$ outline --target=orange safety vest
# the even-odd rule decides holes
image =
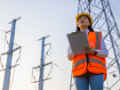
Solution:
[[[89,62],[87,66],[87,60],[85,52],[84,54],[78,54],[73,57],[72,67],[73,69],[72,68],[73,79],[75,75],[76,76],[79,76],[85,74],[88,70],[90,73],[97,74],[102,74],[103,72],[104,77],[104,81],[106,80],[107,76],[106,60],[105,58],[102,58],[89,53],[88,54]],[[99,50],[100,50],[101,36],[101,34],[102,36],[101,31],[97,32],[89,32],[88,36],[87,34],[88,38],[89,46],[90,46]]]

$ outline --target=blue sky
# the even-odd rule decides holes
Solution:
[[[0,53],[2,53],[8,50],[8,46],[6,42],[4,47],[4,41],[1,39],[4,39],[5,35],[6,34],[2,31],[4,30],[9,31],[7,30],[11,30],[11,28],[12,24],[7,24],[10,22],[14,19],[21,17],[21,19],[16,22],[15,41],[15,43],[21,46],[22,46],[22,50],[21,54],[20,65],[16,67],[15,72],[12,88],[11,90],[35,90],[35,86],[37,90],[38,90],[38,83],[36,83],[36,87],[34,83],[31,83],[32,69],[32,67],[38,66],[40,64],[41,50],[41,41],[36,41],[39,39],[45,36],[49,35],[51,36],[46,39],[45,38],[45,43],[51,43],[51,56],[54,58],[50,58],[48,55],[45,60],[45,64],[51,61],[58,65],[58,67],[54,65],[53,64],[53,68],[52,72],[49,77],[52,77],[52,79],[45,81],[44,82],[44,90],[67,90],[69,89],[71,73],[72,66],[72,62],[68,61],[67,57],[67,53],[68,41],[66,35],[67,34],[75,31],[76,25],[75,21],[75,17],[77,14],[78,3],[76,1],[78,0],[59,0],[61,1],[55,0],[4,0],[0,0],[0,47]],[[110,0],[113,6],[111,6],[113,13],[119,29],[120,29],[120,25],[119,20],[120,20],[119,5],[120,0]],[[112,76],[108,75],[108,81],[113,83],[109,83],[109,87],[110,86],[119,78],[115,79]],[[45,66],[44,77],[45,78],[49,72],[51,68],[51,65]],[[18,51],[14,52],[12,66],[15,62],[20,53]],[[3,81],[2,81],[4,74],[3,72],[0,72],[0,90],[2,89],[2,87]],[[7,57],[8,56],[3,56],[2,58],[2,62],[4,66],[6,65]],[[34,70],[34,74],[36,78],[37,81],[40,73]],[[114,88],[113,86],[113,90],[117,90],[120,88],[119,86],[119,82]],[[49,49],[50,45],[46,45],[48,46],[45,46],[45,52]],[[9,42],[10,36],[10,34],[7,34],[7,39]],[[14,69],[12,69],[11,76],[11,78],[13,74],[12,74]],[[1,70],[3,68],[1,67],[0,67]],[[33,82],[35,80],[33,79],[32,79]],[[14,46],[17,47],[17,45]],[[106,81],[105,84],[106,86]]]

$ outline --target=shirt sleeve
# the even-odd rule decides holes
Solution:
[[[67,56],[70,61],[73,60],[74,56],[71,50],[70,44],[68,47]]]
[[[70,45],[68,45],[67,56],[67,58],[72,51],[71,50],[71,49]]]
[[[101,37],[101,41],[100,50],[96,49],[97,53],[98,52],[96,56],[103,57],[103,58],[108,56],[108,51],[105,44],[103,37]]]

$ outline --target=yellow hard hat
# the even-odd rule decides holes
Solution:
[[[92,17],[87,13],[81,13],[77,15],[76,18],[76,23],[78,26],[78,18],[81,16],[87,16],[89,19],[92,27],[93,22]]]

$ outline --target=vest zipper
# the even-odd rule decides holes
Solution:
[[[87,68],[89,61],[88,54],[86,53],[87,64],[86,69],[87,69],[87,73],[88,73],[88,69]]]
[[[87,65],[88,66],[89,61],[88,54],[86,53]]]

